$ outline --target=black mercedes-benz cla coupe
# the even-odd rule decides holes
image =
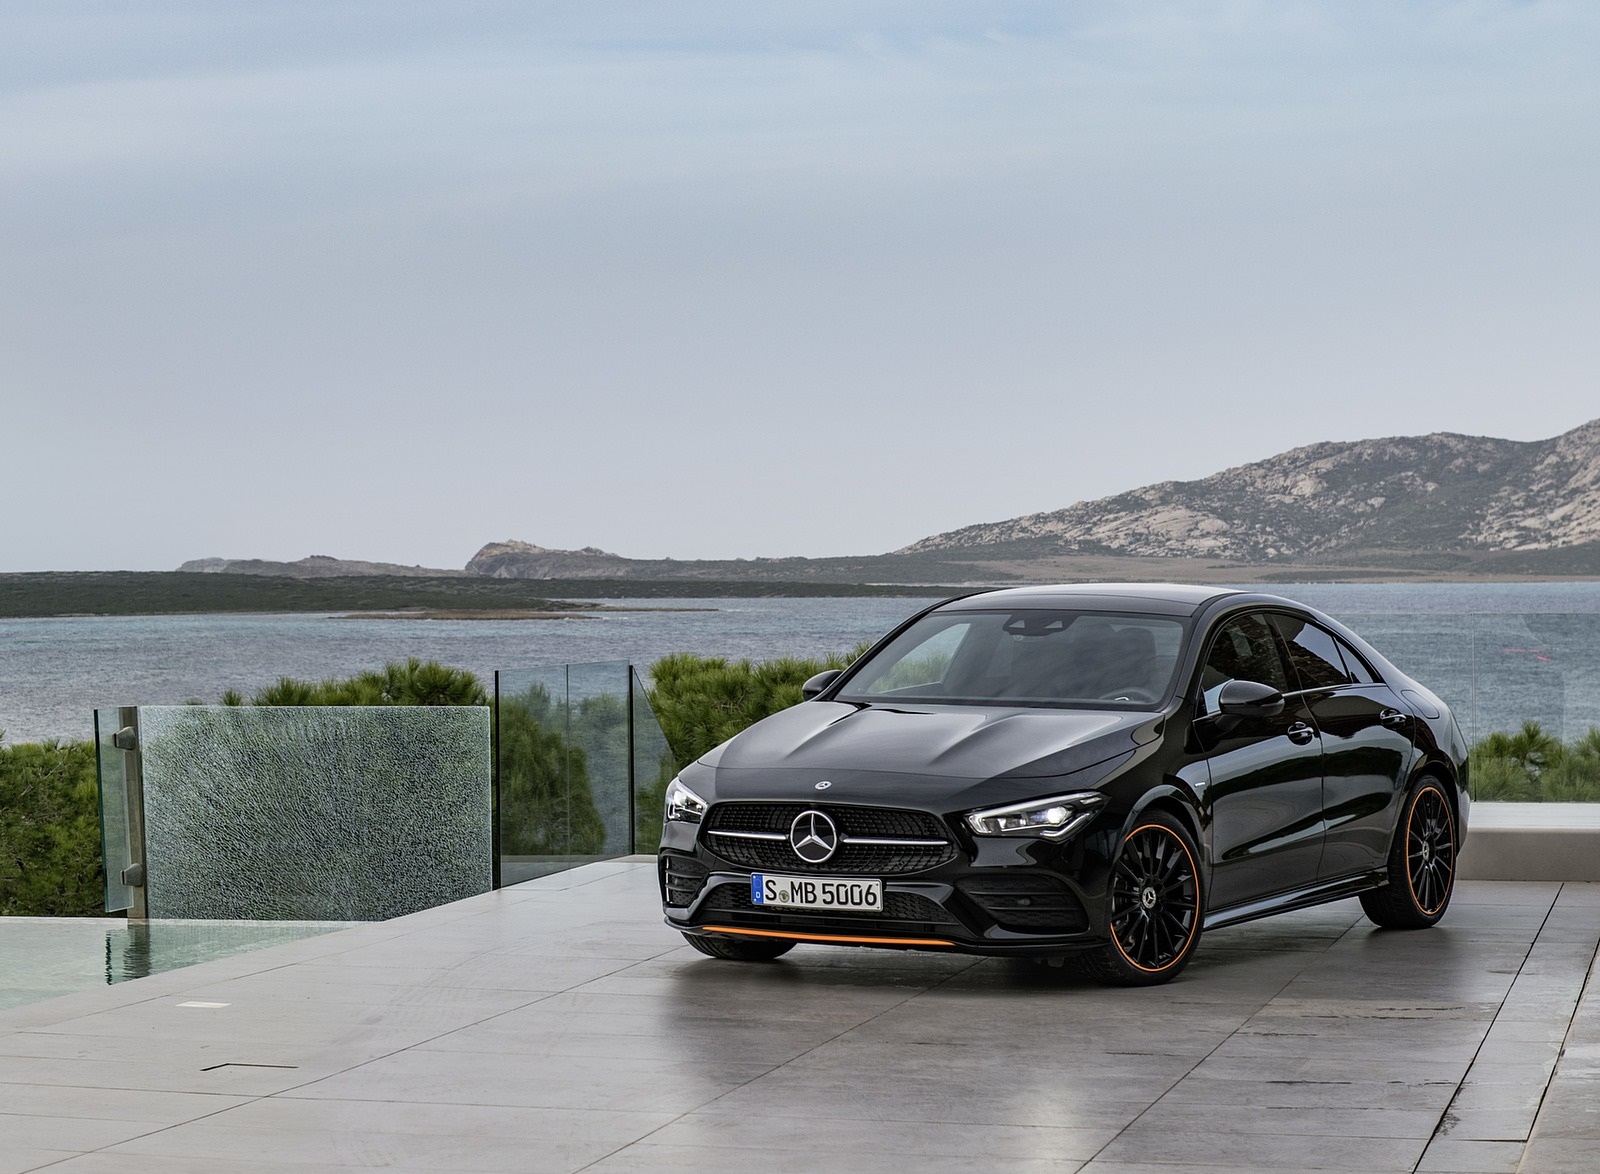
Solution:
[[[1010,588],[949,600],[910,618],[849,667],[807,681],[804,702],[759,722],[683,770],[668,788],[658,870],[666,920],[703,953],[724,959],[771,960],[801,942],[1057,958],[1075,954],[1101,980],[1124,984],[1164,983],[1184,969],[1205,930],[1355,895],[1377,925],[1413,929],[1435,924],[1447,909],[1469,809],[1466,742],[1446,705],[1341,623],[1274,595],[1165,584]]]

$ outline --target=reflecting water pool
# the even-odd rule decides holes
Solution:
[[[350,922],[280,922],[166,920],[146,923],[116,918],[13,918],[0,918],[0,1010],[99,986],[133,979],[347,928]]]

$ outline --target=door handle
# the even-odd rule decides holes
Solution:
[[[1314,728],[1306,723],[1297,721],[1287,728],[1286,733],[1290,741],[1303,745],[1309,743],[1315,736],[1316,732]]]
[[[1381,711],[1378,716],[1381,724],[1391,729],[1402,730],[1408,728],[1412,717],[1408,714],[1393,708],[1388,708]]]

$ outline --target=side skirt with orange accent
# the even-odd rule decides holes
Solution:
[[[905,938],[829,935],[784,931],[776,931],[712,925],[697,927],[702,932],[813,942],[858,945],[883,945],[937,947],[954,947],[956,943],[948,940],[928,938]]]

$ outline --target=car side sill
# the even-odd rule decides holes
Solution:
[[[1229,907],[1207,912],[1203,930],[1208,931],[1300,908],[1313,906],[1349,897],[1383,885],[1388,880],[1385,870],[1375,870],[1325,882]]]

